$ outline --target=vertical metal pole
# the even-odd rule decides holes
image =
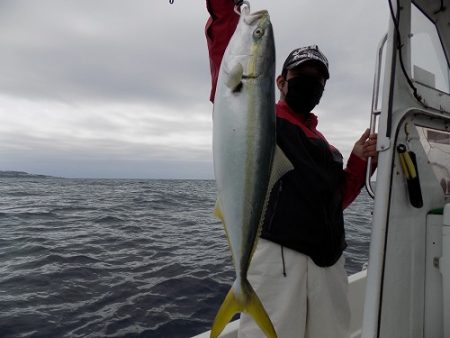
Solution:
[[[370,133],[373,134],[376,130],[376,123],[377,117],[381,112],[378,108],[379,91],[381,74],[381,65],[383,50],[385,44],[387,40],[388,34],[385,34],[378,46],[378,53],[376,57],[375,72],[374,77],[372,99],[371,111],[370,122]],[[372,158],[369,157],[367,162],[366,171],[366,177],[365,186],[368,193],[373,199],[375,195],[370,180],[372,172]]]

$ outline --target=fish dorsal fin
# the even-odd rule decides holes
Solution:
[[[226,82],[226,86],[232,90],[230,91],[236,92],[234,91],[239,91],[239,89],[242,85],[242,79],[244,71],[243,68],[242,64],[238,63],[231,69],[231,70],[228,74],[228,78]]]
[[[272,165],[271,174],[266,195],[259,225],[259,231],[262,231],[262,226],[265,220],[269,199],[273,188],[280,178],[288,172],[294,169],[293,165],[284,153],[282,149],[276,144]]]

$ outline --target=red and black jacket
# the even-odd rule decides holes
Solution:
[[[364,181],[365,162],[352,154],[344,171],[343,166],[343,158],[340,152],[328,143],[321,133],[316,129],[317,123],[317,117],[311,112],[306,118],[293,112],[283,100],[277,104],[277,144],[284,152],[294,166],[294,170],[286,174],[277,182],[270,195],[269,205],[263,226],[261,237],[272,241],[307,255],[319,266],[331,266],[339,259],[346,246],[343,216],[343,210],[359,193]]]

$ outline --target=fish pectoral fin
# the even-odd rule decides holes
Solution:
[[[268,338],[277,338],[276,332],[270,319],[259,298],[248,281],[244,281],[245,285],[242,285],[242,290],[247,290],[246,301],[244,305],[238,299],[235,294],[234,288],[234,284],[229,291],[216,316],[211,329],[210,338],[214,338],[218,337],[228,323],[236,313],[244,312],[252,317],[260,328]]]
[[[271,173],[271,177],[270,177],[268,190],[270,192],[277,181],[285,174],[290,171],[294,169],[293,165],[284,153],[282,149],[277,145],[276,146],[272,166]]]
[[[232,90],[231,91],[235,92],[239,91],[242,87],[242,80],[244,71],[243,68],[242,64],[238,63],[231,69],[231,70],[228,74],[228,78],[225,83],[228,88]]]

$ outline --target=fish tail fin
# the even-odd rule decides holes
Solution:
[[[221,306],[218,311],[213,323],[210,335],[210,338],[214,338],[218,337],[225,327],[235,314],[242,311],[242,306],[235,295],[233,287],[232,287],[227,294]]]
[[[246,281],[248,288],[250,292],[250,299],[244,311],[252,317],[260,328],[268,338],[278,338],[272,323],[264,307],[256,293],[248,281]]]
[[[236,296],[234,289],[234,285],[229,291],[217,314],[212,326],[210,338],[214,338],[218,337],[228,323],[236,313],[244,312],[250,315],[268,338],[277,338],[276,332],[270,319],[264,307],[256,293],[248,281],[242,281],[246,284],[242,286],[247,290],[247,300],[244,305]]]

